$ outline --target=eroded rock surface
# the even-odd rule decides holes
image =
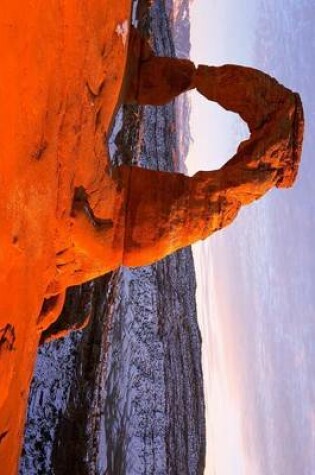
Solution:
[[[15,474],[22,437],[25,411],[36,352],[41,332],[56,318],[62,307],[64,291],[48,292],[47,289],[66,263],[62,256],[72,245],[69,236],[73,200],[75,188],[82,187],[92,194],[104,181],[107,156],[103,141],[119,98],[125,67],[127,51],[126,38],[131,8],[130,0],[123,0],[117,4],[109,1],[97,0],[35,3],[30,0],[21,2],[13,0],[2,5],[0,32],[1,68],[0,91],[0,218],[1,222],[0,243],[0,328],[4,343],[0,353],[0,472],[8,475]]]

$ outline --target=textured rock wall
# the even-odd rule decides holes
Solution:
[[[21,442],[26,405],[36,352],[41,332],[61,312],[64,296],[63,290],[52,295],[48,288],[65,265],[63,251],[69,248],[69,228],[71,224],[72,202],[75,188],[80,186],[97,188],[106,162],[103,139],[116,106],[121,88],[126,58],[125,30],[130,16],[130,0],[123,0],[114,6],[110,1],[98,0],[56,2],[50,0],[44,3],[27,0],[22,2],[13,0],[2,5],[0,32],[1,66],[0,93],[0,188],[1,192],[0,209],[1,230],[0,237],[1,298],[0,309],[0,470],[7,475],[15,474]]]

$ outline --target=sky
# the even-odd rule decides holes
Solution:
[[[234,63],[248,65],[264,70],[301,95],[305,109],[306,127],[302,164],[296,185],[290,190],[274,190],[258,202],[243,209],[235,222],[229,227],[194,247],[197,276],[197,296],[198,314],[203,340],[203,364],[207,411],[207,456],[206,475],[311,475],[315,473],[315,261],[313,240],[315,233],[315,166],[313,158],[315,147],[315,105],[312,81],[315,75],[315,2],[311,0],[195,0],[191,8],[191,58],[195,63],[214,64]],[[190,175],[200,169],[217,169],[233,155],[240,141],[248,135],[248,128],[235,114],[229,113],[208,102],[196,93],[192,93],[191,131],[194,141],[191,147],[188,166]]]

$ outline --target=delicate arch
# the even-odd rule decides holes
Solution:
[[[251,137],[240,144],[236,153],[220,170],[198,173],[193,177],[134,168],[122,167],[119,172],[128,189],[128,197],[123,258],[123,263],[127,265],[147,264],[197,240],[202,239],[232,222],[242,205],[248,204],[262,196],[273,187],[290,187],[294,183],[300,162],[304,125],[302,104],[299,95],[291,91],[266,74],[252,68],[233,65],[226,65],[219,67],[201,65],[196,68],[192,61],[173,58],[156,57],[148,45],[136,31],[132,29],[129,50],[129,59],[126,77],[124,101],[145,104],[161,105],[173,99],[182,92],[195,88],[208,99],[216,102],[226,109],[237,113],[248,123]]]

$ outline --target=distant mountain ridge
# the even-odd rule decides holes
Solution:
[[[193,1],[185,0],[166,0],[165,4],[167,13],[169,17],[170,26],[172,33],[175,51],[175,55],[180,58],[190,58],[191,45],[190,38],[190,6]],[[186,173],[187,169],[185,165],[185,161],[188,155],[190,144],[192,140],[190,129],[190,120],[191,104],[189,94],[186,93],[179,96],[176,100],[177,151],[178,155],[172,159],[176,160],[179,171]]]
[[[170,22],[176,54],[176,57],[189,58],[191,49],[190,36],[190,0],[166,0],[166,7],[169,13],[170,18]]]

